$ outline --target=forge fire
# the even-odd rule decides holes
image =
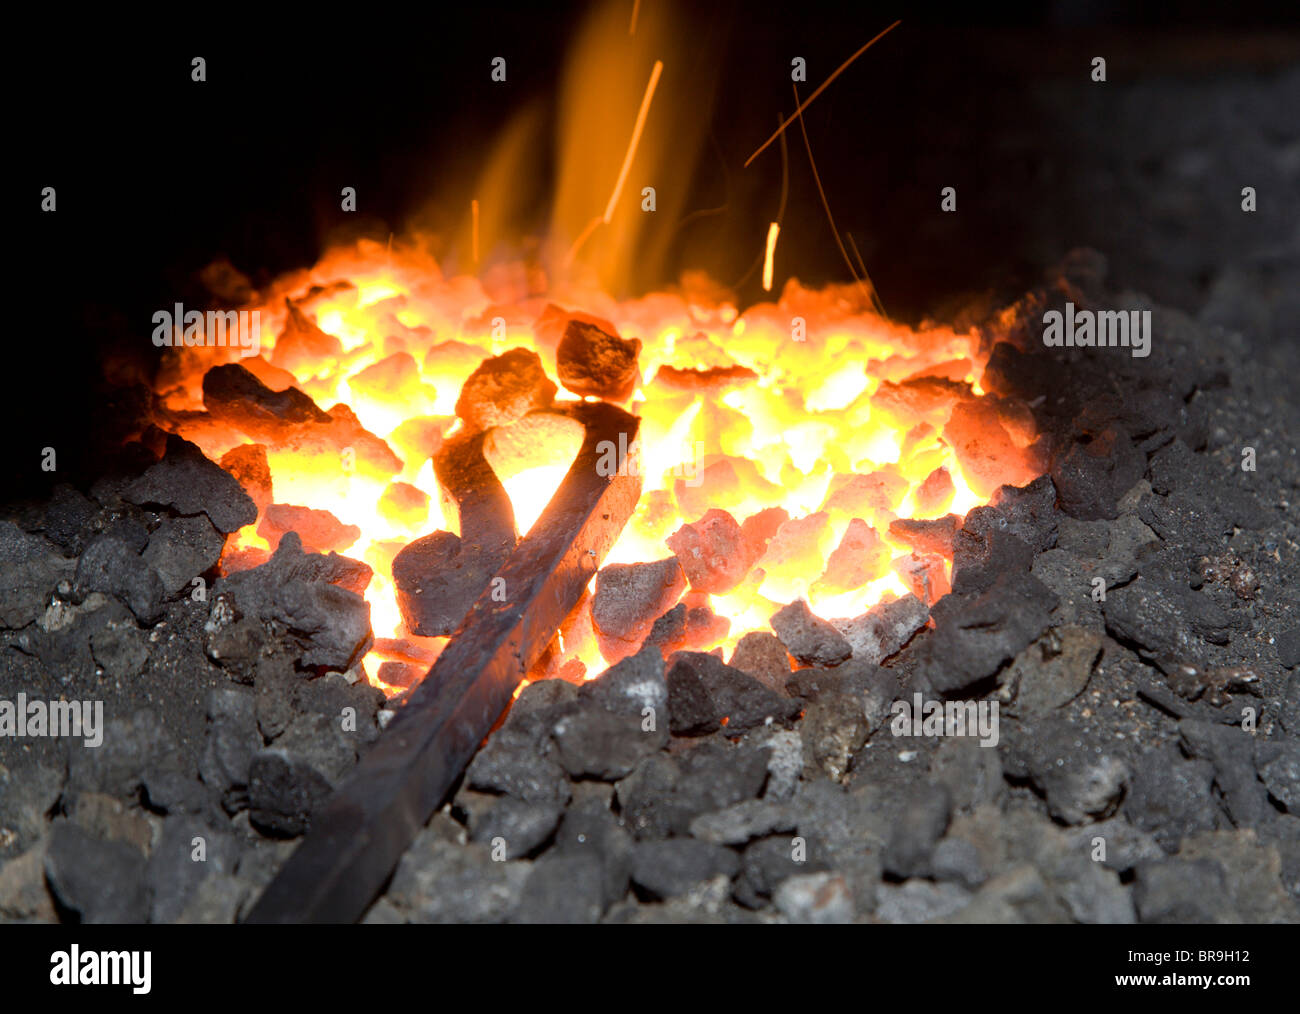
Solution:
[[[370,567],[364,591],[375,640],[358,669],[384,690],[408,686],[424,672],[504,558],[459,542],[458,516],[432,465],[442,443],[485,431],[484,454],[508,492],[519,536],[527,533],[570,467],[582,430],[559,410],[583,398],[613,401],[642,419],[637,446],[611,442],[607,468],[636,468],[645,480],[638,508],[548,659],[548,672],[579,681],[636,652],[652,633],[663,651],[723,649],[729,658],[745,635],[768,630],[771,616],[792,602],[807,602],[810,626],[836,620],[843,632],[873,604],[913,595],[929,606],[950,588],[952,540],[967,512],[1004,484],[1021,486],[1036,476],[1033,415],[1018,401],[986,394],[977,384],[990,341],[938,326],[917,331],[876,316],[855,286],[808,290],[791,280],[778,300],[737,312],[734,297],[698,276],[679,289],[620,303],[595,293],[551,295],[523,265],[493,285],[468,276],[446,277],[420,246],[362,244],[332,252],[315,268],[277,282],[253,310],[267,333],[261,355],[249,357],[237,346],[178,346],[158,380],[159,426],[192,442],[238,477],[258,512],[227,541],[220,566],[227,575],[264,564],[291,530],[307,552],[341,553]],[[824,648],[794,648],[805,664]]]

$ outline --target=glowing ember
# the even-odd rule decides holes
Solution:
[[[383,661],[427,664],[444,639],[413,638],[402,626],[391,578],[392,556],[414,538],[449,527],[429,458],[444,437],[467,425],[454,414],[463,384],[484,359],[518,348],[535,351],[552,382],[562,378],[556,351],[571,311],[641,343],[632,395],[621,404],[641,416],[644,489],[637,511],[606,563],[650,562],[673,555],[665,540],[711,511],[725,511],[737,524],[775,507],[750,525],[770,528],[766,551],[724,593],[687,592],[688,606],[709,605],[730,627],[701,648],[732,646],[789,601],[803,597],[821,618],[854,617],[882,598],[902,595],[926,558],[889,531],[894,519],[963,515],[1003,482],[1021,484],[1034,476],[1023,450],[1033,440],[1032,423],[978,388],[977,338],[940,328],[916,332],[864,310],[859,286],[809,291],[789,281],[778,303],[760,303],[740,315],[727,296],[701,278],[687,278],[682,289],[619,303],[597,292],[566,290],[536,296],[538,270],[519,266],[509,284],[443,276],[423,247],[362,243],[328,253],[314,269],[283,279],[262,296],[262,355],[241,360],[237,350],[200,347],[176,351],[159,381],[166,425],[197,443],[214,461],[243,444],[265,442],[276,504],[329,512],[339,524],[303,542],[365,560],[376,572],[366,593],[378,646],[364,662],[368,678],[377,683]],[[484,452],[510,494],[522,534],[540,514],[581,442],[577,425],[542,411],[491,431]],[[237,415],[204,413],[203,374],[222,362],[238,362],[275,392],[297,387],[336,420],[330,426],[349,436],[330,443],[272,442]],[[588,621],[568,623],[555,666],[579,658],[590,678],[605,668]],[[231,538],[226,567],[256,566],[268,549],[265,506],[257,521]],[[932,558],[934,578],[945,587],[951,561]],[[322,515],[281,511],[275,517],[310,518],[314,530]],[[557,401],[578,399],[561,386]]]

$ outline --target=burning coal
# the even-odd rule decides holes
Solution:
[[[523,263],[484,279],[444,275],[421,243],[388,247],[364,241],[329,252],[315,268],[277,281],[253,306],[267,326],[260,357],[209,346],[174,349],[159,382],[160,425],[191,440],[235,474],[258,505],[258,519],[230,538],[221,564],[228,573],[263,563],[287,531],[297,531],[306,549],[347,554],[374,569],[366,590],[376,644],[364,663],[369,680],[400,687],[438,653],[449,629],[424,637],[400,608],[393,562],[406,547],[437,532],[463,538],[465,525],[436,478],[432,458],[449,442],[482,433],[484,454],[506,489],[519,535],[526,533],[563,477],[581,440],[581,429],[560,411],[581,399],[612,401],[642,418],[638,464],[645,486],[638,508],[583,604],[560,633],[548,671],[594,675],[661,628],[666,649],[728,650],[797,598],[822,620],[856,616],[875,603],[909,593],[929,602],[947,591],[957,521],[1001,485],[1032,480],[1034,427],[1027,409],[981,391],[979,337],[936,326],[915,331],[874,314],[856,286],[811,291],[791,280],[777,300],[739,312],[733,296],[700,276],[688,277],[679,288],[619,302],[598,291],[546,291],[540,267]],[[476,598],[494,572],[486,564],[458,594]],[[633,459],[625,446],[613,450],[621,468]]]

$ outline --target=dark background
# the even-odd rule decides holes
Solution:
[[[904,23],[839,78],[805,114],[811,142],[838,227],[853,233],[889,313],[905,321],[944,313],[979,291],[1015,293],[1073,245],[1101,248],[1120,281],[1197,314],[1242,272],[1276,296],[1259,319],[1224,323],[1255,327],[1268,342],[1296,340],[1286,291],[1296,289],[1300,19],[1294,4],[1000,3],[994,13],[835,3],[755,4],[732,1],[695,8],[675,59],[717,61],[717,91],[700,97],[712,136],[690,179],[688,209],[723,209],[682,224],[660,285],[695,266],[732,285],[752,267],[781,194],[781,160],[775,145],[746,170],[741,164],[792,107],[790,57],[809,62],[805,97],[848,55],[898,16]],[[315,261],[333,230],[399,231],[417,207],[438,217],[440,197],[458,209],[483,155],[524,99],[554,93],[570,39],[588,6],[478,3],[451,10],[306,13],[289,18],[229,9],[154,19],[60,25],[57,34],[9,39],[19,184],[15,189],[20,316],[9,336],[4,403],[13,490],[91,473],[122,409],[99,383],[106,351],[150,364],[150,315],[176,301],[203,304],[195,273],[221,255],[258,282]],[[798,127],[790,128],[790,189],[780,254],[800,279],[813,284],[848,278],[815,191]],[[1247,217],[1238,209],[1241,185],[1259,187],[1260,213]],[[37,471],[41,446],[60,449],[58,477]],[[510,61],[507,84],[491,83],[487,64],[497,54]],[[342,185],[357,187],[360,215],[338,211]],[[939,190],[957,187],[958,213],[940,212]],[[39,212],[40,189],[57,187],[58,212]],[[755,271],[739,289],[743,303],[762,297]],[[1090,60],[1108,59],[1108,82],[1090,82]],[[208,60],[208,81],[190,82],[190,59]],[[536,173],[547,173],[548,152],[539,152]]]

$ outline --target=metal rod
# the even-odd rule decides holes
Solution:
[[[314,814],[308,833],[245,918],[247,923],[350,922],[359,920],[392,873],[405,850],[439,806],[509,702],[514,691],[575,605],[634,510],[642,486],[637,462],[632,457],[640,419],[606,403],[582,403],[567,412],[585,426],[586,438],[571,468],[542,515],[497,575],[505,581],[506,601],[494,601],[491,586],[483,592],[421,684],[352,774],[325,806]]]

